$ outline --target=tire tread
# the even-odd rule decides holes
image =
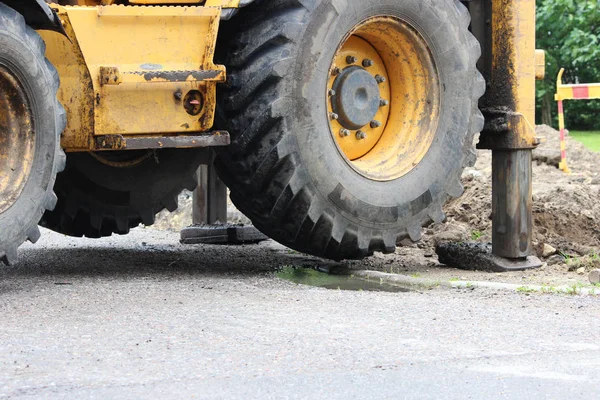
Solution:
[[[280,242],[297,250],[333,259],[359,259],[370,255],[377,250],[388,254],[394,251],[397,238],[407,236],[416,241],[420,239],[423,225],[431,221],[443,219],[442,206],[448,196],[459,194],[461,186],[449,185],[442,197],[433,199],[424,220],[410,220],[404,230],[375,232],[349,223],[345,226],[337,225],[335,215],[316,195],[312,183],[303,172],[303,168],[294,155],[286,151],[284,115],[278,109],[278,102],[283,101],[289,89],[284,78],[293,60],[292,55],[304,23],[310,17],[310,10],[299,0],[262,1],[258,0],[248,9],[239,35],[232,40],[236,49],[226,61],[230,75],[230,85],[220,93],[232,133],[231,151],[220,152],[217,167],[220,175],[231,190],[231,198],[235,205],[251,219],[257,228]],[[464,146],[462,166],[474,164],[475,153],[474,137],[480,130],[478,100],[485,90],[485,82],[477,71],[472,99],[472,120]],[[452,3],[463,30],[468,28],[471,18],[466,7],[459,0],[447,0]],[[481,55],[480,46],[470,32],[464,45],[469,46],[470,69]]]
[[[0,261],[8,265],[16,263],[18,258],[18,247],[27,240],[33,243],[37,242],[41,236],[38,224],[44,212],[53,209],[57,203],[57,197],[53,190],[57,173],[63,170],[65,166],[65,154],[60,145],[60,136],[66,126],[66,112],[56,97],[60,84],[60,79],[56,69],[45,56],[46,44],[39,34],[27,25],[22,15],[4,4],[0,3],[0,26],[6,31],[19,38],[29,48],[35,53],[40,61],[39,66],[43,69],[40,73],[44,75],[49,86],[49,93],[54,96],[55,130],[55,144],[56,148],[52,163],[52,173],[47,187],[43,193],[43,197],[38,201],[39,207],[33,216],[28,216],[29,223],[23,230],[23,236],[10,238],[7,243],[0,243]]]

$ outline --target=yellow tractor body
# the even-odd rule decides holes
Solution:
[[[226,80],[225,67],[214,65],[213,60],[221,12],[220,7],[176,7],[120,6],[115,5],[92,7],[70,6],[55,6],[67,36],[54,32],[42,32],[47,48],[47,56],[59,72],[61,83],[58,97],[69,115],[67,127],[63,134],[62,144],[66,151],[114,150],[122,148],[128,136],[134,135],[146,138],[180,136],[210,131],[213,125],[216,100],[216,85]],[[118,136],[125,140],[114,140]]]

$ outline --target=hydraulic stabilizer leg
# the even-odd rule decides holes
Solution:
[[[438,251],[441,261],[460,268],[499,271],[521,270],[542,266],[541,261],[532,255],[533,220],[532,215],[532,151],[539,143],[535,133],[535,79],[543,78],[544,72],[543,52],[535,52],[535,0],[483,0],[470,3],[474,23],[473,31],[482,44],[483,52],[480,68],[488,83],[487,92],[480,104],[486,120],[477,148],[492,150],[492,209],[493,228],[492,237],[492,246],[455,244]]]
[[[532,212],[532,150],[511,150],[507,151],[499,150],[493,151],[492,160],[492,217],[493,221],[492,248],[493,255],[509,259],[521,259],[526,258],[532,254],[532,233],[533,229]]]
[[[219,178],[213,163],[214,159],[214,153],[210,159],[208,165],[203,165],[197,172],[199,186],[194,193],[193,208],[193,225],[181,231],[181,243],[190,245],[199,244],[219,244],[224,245],[253,244],[268,240],[267,236],[258,231],[254,226],[228,223],[227,202],[227,187]]]
[[[535,25],[535,0],[492,0],[491,65],[490,87],[486,99],[486,106],[484,113],[488,120],[479,147],[491,149],[493,153],[492,172],[492,217],[493,221],[492,244],[493,255],[512,260],[525,260],[532,255],[532,236],[533,232],[532,209],[532,151],[539,143],[535,133],[535,79],[541,74],[536,72]]]

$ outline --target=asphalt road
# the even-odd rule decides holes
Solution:
[[[600,398],[600,300],[596,298],[552,295],[530,295],[480,290],[438,290],[404,293],[351,292],[296,285],[275,277],[274,271],[281,266],[309,262],[271,243],[238,248],[179,246],[176,234],[139,229],[127,237],[95,241],[67,238],[45,231],[41,242],[21,250],[21,264],[0,270],[0,398],[198,398],[221,399],[483,399]]]

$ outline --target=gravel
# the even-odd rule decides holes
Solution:
[[[277,278],[275,273],[281,266],[320,266],[322,261],[301,255],[270,242],[251,247],[179,246],[177,234],[136,228],[130,236],[97,240],[73,239],[44,231],[40,243],[22,248],[20,265],[0,270],[0,398],[115,398],[297,399],[312,398],[345,399],[384,398],[464,399],[469,398],[597,398],[600,394],[600,349],[598,300],[592,297],[521,294],[474,288],[425,290],[406,293],[349,292],[296,285]]]

